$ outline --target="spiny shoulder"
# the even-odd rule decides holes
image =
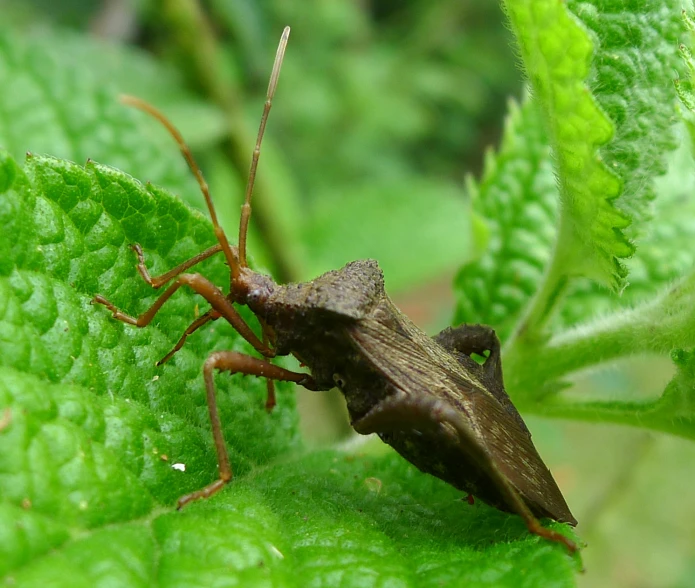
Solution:
[[[359,319],[368,315],[377,304],[381,301],[385,294],[383,273],[375,260],[367,259],[350,262],[341,269],[330,271],[318,277],[311,282],[297,285],[305,298],[305,303],[312,307],[350,318]]]

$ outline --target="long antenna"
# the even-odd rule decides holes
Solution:
[[[277,85],[282,64],[290,32],[290,27],[286,26],[283,31],[277,51],[269,83],[266,99],[251,163],[245,195],[245,200],[242,206],[240,222],[238,249],[240,267],[247,267],[246,247],[248,227],[251,214],[251,201],[262,141],[268,117]]]
[[[161,111],[142,99],[129,95],[121,95],[119,99],[122,103],[139,109],[158,120],[174,138],[197,181],[204,196],[209,211],[215,234],[223,250],[233,277],[238,277],[240,272],[239,262],[232,249],[222,228],[219,223],[213,203],[210,195],[208,186],[198,165],[179,131],[165,116]]]

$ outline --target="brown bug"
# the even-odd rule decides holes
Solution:
[[[161,307],[182,286],[189,286],[212,306],[188,327],[177,344],[158,364],[167,361],[183,346],[188,335],[210,322],[223,317],[264,359],[232,351],[211,352],[203,367],[209,412],[219,464],[219,480],[178,500],[179,509],[191,501],[212,496],[233,478],[216,404],[213,371],[218,370],[266,377],[269,383],[267,409],[275,405],[272,380],[293,381],[311,390],[328,390],[337,386],[345,396],[353,428],[360,434],[374,433],[422,471],[431,474],[501,510],[521,515],[531,532],[564,545],[573,553],[577,545],[560,533],[543,527],[536,517],[546,517],[573,525],[577,524],[553,478],[534,447],[529,431],[503,388],[499,341],[491,328],[481,325],[465,325],[446,329],[431,339],[395,307],[385,292],[382,272],[374,260],[355,261],[306,283],[280,285],[247,267],[246,240],[251,210],[250,203],[263,136],[289,34],[289,26],[283,32],[271,76],[241,213],[238,247],[230,245],[218,219],[204,178],[179,132],[158,110],[137,98],[128,97],[123,100],[157,118],[172,134],[196,177],[206,201],[218,243],[160,276],[150,277],[140,245],[133,245],[142,278],[156,289],[174,280],[149,310],[136,318],[126,315],[100,295],[92,300],[107,307],[116,319],[142,328],[148,325]],[[199,262],[221,252],[230,268],[230,286],[228,295],[200,274],[185,272]],[[295,372],[273,365],[268,359],[291,354],[308,367],[310,373]],[[247,305],[260,321],[262,338],[257,337],[233,305]],[[489,355],[481,366],[470,356],[488,351]]]

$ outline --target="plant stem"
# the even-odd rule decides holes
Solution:
[[[666,291],[654,300],[634,309],[624,311],[565,332],[547,341],[521,345],[519,337],[510,345],[505,356],[507,372],[507,387],[511,395],[531,404],[549,391],[548,385],[554,385],[554,390],[565,375],[622,357],[643,354],[665,355],[676,348],[686,348],[695,346],[695,273]]]
[[[563,400],[524,405],[523,410],[528,413],[551,418],[558,418],[595,423],[605,423],[616,424],[663,432],[689,439],[695,440],[695,418],[674,415],[671,410],[666,410],[662,413],[659,409],[659,401],[641,402],[621,402],[599,401],[583,403]]]

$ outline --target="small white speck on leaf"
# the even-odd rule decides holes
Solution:
[[[152,379],[153,382],[157,381],[159,379],[159,375],[155,375]]]
[[[271,544],[269,546],[270,551],[277,557],[280,559],[284,559],[284,555],[280,552],[278,548]]]
[[[175,463],[171,465],[172,469],[183,472],[185,472],[186,468],[186,465],[183,463]]]

